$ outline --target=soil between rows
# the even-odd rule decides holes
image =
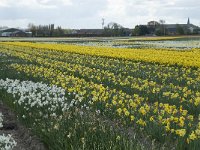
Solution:
[[[6,135],[11,134],[14,139],[17,143],[17,146],[12,150],[47,150],[47,149],[43,143],[35,136],[31,133],[31,131],[23,126],[17,119],[16,115],[5,105],[0,101],[0,112],[2,112],[3,116],[3,128],[0,129],[0,135],[4,134]]]

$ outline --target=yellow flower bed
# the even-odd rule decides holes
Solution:
[[[30,76],[43,79],[54,85],[62,86],[66,91],[79,93],[83,98],[80,102],[86,103],[95,111],[100,110],[104,112],[107,116],[111,116],[120,120],[126,125],[136,125],[145,130],[151,135],[155,129],[160,130],[160,134],[165,137],[171,136],[175,139],[179,139],[188,144],[192,143],[193,141],[198,142],[200,138],[200,112],[200,93],[199,89],[200,73],[200,52],[196,50],[181,52],[177,51],[146,49],[139,50],[135,49],[97,48],[99,47],[78,46],[55,44],[29,43],[12,42],[2,42],[0,45],[0,52],[9,55],[20,58],[24,64],[12,64],[11,67]],[[152,64],[145,62],[152,62]],[[181,66],[176,66],[176,64]]]
[[[200,51],[198,50],[186,51],[177,51],[163,50],[147,49],[143,49],[139,50],[137,49],[107,48],[94,47],[84,46],[67,45],[57,44],[50,44],[36,43],[32,43],[24,42],[26,43],[18,42],[2,42],[0,44],[7,45],[13,45],[27,47],[37,48],[41,49],[45,49],[75,53],[90,55],[108,57],[126,59],[130,60],[141,61],[164,64],[175,65],[175,64],[180,65],[191,67],[200,67]]]

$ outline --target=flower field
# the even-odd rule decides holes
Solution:
[[[5,103],[15,110],[20,120],[36,134],[47,145],[48,149],[127,149],[198,149],[200,145],[200,49],[196,48],[181,51],[162,48],[151,48],[135,49],[73,45],[23,42],[0,42],[0,95]]]

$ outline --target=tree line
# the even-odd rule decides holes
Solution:
[[[65,34],[69,33],[69,29],[62,29],[62,27],[61,26],[57,26],[56,29],[54,24],[44,25],[35,25],[32,23],[31,22],[28,26],[28,30],[32,32],[32,36],[35,37],[60,37],[65,36]]]
[[[129,31],[127,28],[125,28],[121,25],[117,23],[113,22],[112,22],[110,23],[106,26],[105,25],[103,34],[106,36],[127,36],[131,35],[130,29]]]
[[[68,29],[62,29],[61,25],[60,27],[59,25],[56,29],[54,24],[46,25],[36,25],[32,23],[29,23],[28,28],[29,31],[32,32],[32,36],[35,37],[57,37],[68,36],[72,35],[74,30]],[[128,30],[119,24],[117,23],[112,22],[105,26],[102,33],[102,36],[129,36],[127,35],[131,34]]]
[[[131,29],[125,28],[121,25],[117,23],[113,22],[109,23],[108,25],[103,27],[101,36],[136,36],[155,35],[160,36],[171,35],[166,27],[165,22],[164,20],[160,20],[158,24],[156,26],[140,25],[136,25],[134,29]],[[32,23],[31,22],[28,26],[28,30],[32,32],[32,36],[35,37],[55,37],[72,36],[80,35],[77,33],[73,33],[74,30],[68,29],[62,29],[62,27],[60,26],[55,27],[55,25],[54,24],[44,25],[35,25]],[[198,34],[200,31],[200,29],[194,30],[191,34],[191,32],[188,28],[188,27],[177,24],[175,28],[175,34],[180,35],[194,34]]]

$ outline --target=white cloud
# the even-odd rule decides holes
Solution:
[[[5,26],[3,25],[7,26],[12,27],[22,28],[27,27],[29,22],[32,22],[28,19],[16,19],[18,20],[12,19],[7,19],[5,20],[1,20],[1,25],[0,26]],[[17,21],[17,25],[16,23]]]
[[[172,1],[166,0],[142,0],[144,1],[138,0],[107,0],[108,2],[106,9],[102,10],[99,16],[107,18],[107,20],[111,20],[112,19],[119,22],[123,25],[127,26],[132,27],[137,24],[146,24],[148,21],[153,20],[158,20],[162,19],[166,20],[167,23],[184,23],[187,21],[187,17],[190,17],[192,21],[193,20],[195,24],[199,25],[198,16],[200,12],[200,1],[193,0],[187,1],[189,0],[170,0]]]
[[[121,17],[126,15],[126,7],[127,5],[125,0],[108,0],[107,6],[105,11],[104,9],[100,14],[101,15],[105,17]]]
[[[31,22],[38,24],[43,24],[54,23],[57,25],[62,25],[63,27],[74,28],[101,28],[101,18],[105,18],[106,23],[112,22],[116,22],[126,27],[132,28],[138,24],[146,24],[150,20],[155,20],[164,19],[168,23],[186,23],[189,16],[193,24],[200,25],[200,19],[198,15],[200,12],[200,1],[194,0],[153,0],[16,0],[0,0],[0,21],[3,25],[10,24],[18,26],[24,26],[24,24]]]
[[[71,0],[18,0],[16,3],[16,0],[0,0],[0,7],[23,7],[38,8],[55,8],[59,6],[66,5],[70,5],[72,4]]]
[[[8,7],[9,6],[7,2],[7,0],[0,0],[0,7]]]

